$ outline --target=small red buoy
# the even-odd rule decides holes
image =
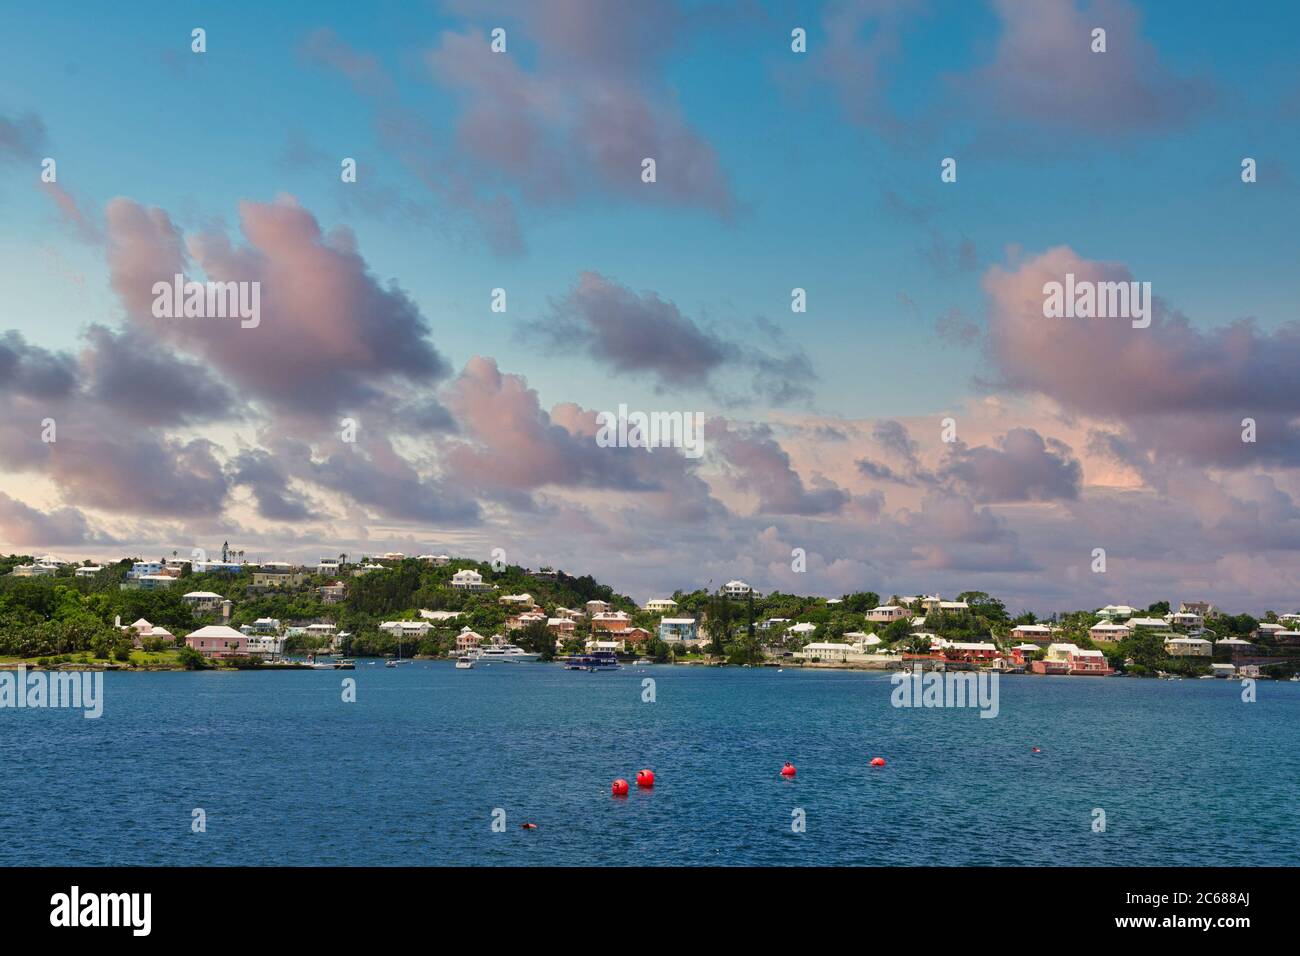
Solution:
[[[785,777],[794,777],[796,774],[796,769],[792,763],[786,762],[780,772],[781,775]]]
[[[636,782],[639,787],[644,788],[651,788],[654,786],[655,776],[652,770],[648,769],[641,769],[636,776]]]
[[[886,764],[886,760],[882,757],[875,757],[870,761],[870,765],[874,767],[884,767]]]
[[[1032,750],[1033,753],[1041,753],[1041,749],[1037,747],[1033,747]]]
[[[615,796],[626,796],[629,791],[629,784],[624,778],[614,780],[611,786],[611,793]]]
[[[526,829],[533,830],[537,829],[537,825],[530,822],[526,822],[521,824],[521,828]]]

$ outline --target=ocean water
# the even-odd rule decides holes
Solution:
[[[108,673],[103,718],[88,721],[77,711],[0,710],[0,865],[559,865],[645,865],[1199,865],[1300,864],[1300,683],[1259,682],[1255,703],[1243,703],[1238,681],[1004,677],[998,717],[983,720],[975,709],[902,709],[891,706],[889,677],[879,673],[654,666],[591,674],[543,664],[494,664],[460,672],[445,662],[417,662],[390,669],[361,662],[355,672]],[[653,791],[637,791],[633,777],[644,766],[658,775]],[[618,776],[634,782],[628,798],[611,798],[608,785]],[[342,702],[341,681],[356,678],[356,703]],[[206,811],[206,833],[191,832],[193,809]],[[655,680],[655,703],[642,702],[645,678]],[[793,781],[777,774],[786,759],[799,768]],[[1094,832],[1095,809],[1105,811],[1106,832]],[[505,832],[491,829],[496,809],[505,812]],[[792,832],[795,810],[802,810],[806,831]],[[870,768],[873,755],[887,758],[886,768]]]

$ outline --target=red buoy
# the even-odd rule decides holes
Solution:
[[[870,761],[870,765],[874,767],[884,767],[886,764],[886,760],[882,757],[875,757]]]
[[[796,775],[796,769],[792,763],[786,762],[780,772],[781,775],[785,777],[792,777]]]
[[[655,776],[652,770],[648,769],[641,769],[636,776],[636,782],[639,787],[646,788],[651,788],[654,786]]]
[[[1037,747],[1033,747],[1032,750],[1033,753],[1041,753],[1041,749]]]
[[[537,829],[537,825],[530,822],[526,822],[521,824],[521,828],[526,829],[533,830]]]
[[[615,796],[626,796],[629,791],[629,784],[624,778],[614,780],[611,786],[611,793]]]

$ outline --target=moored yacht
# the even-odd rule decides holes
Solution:
[[[473,657],[474,661],[491,662],[499,661],[510,662],[535,662],[540,658],[540,654],[526,651],[515,645],[507,644],[480,647]]]

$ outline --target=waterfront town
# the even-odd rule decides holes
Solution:
[[[996,597],[982,592],[882,596],[866,591],[830,598],[759,592],[740,579],[713,590],[680,591],[637,604],[588,576],[572,576],[554,568],[526,569],[437,554],[328,555],[311,564],[250,559],[224,544],[218,561],[200,557],[125,558],[113,564],[77,563],[52,555],[0,557],[0,659],[44,666],[148,668],[253,667],[330,657],[435,658],[474,656],[493,648],[522,648],[532,660],[593,653],[657,663],[732,664],[874,669],[985,669],[1034,675],[1293,678],[1300,669],[1300,613],[1285,610],[1231,616],[1205,600],[1161,601],[1143,607],[1118,604],[1038,618],[1029,612],[1013,616]]]

